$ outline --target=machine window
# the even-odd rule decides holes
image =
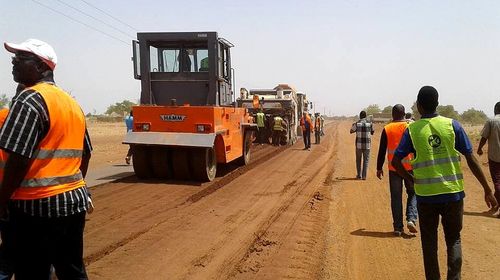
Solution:
[[[175,49],[161,49],[151,46],[150,49],[150,58],[151,72],[204,72],[208,71],[208,49],[195,49],[191,48]]]

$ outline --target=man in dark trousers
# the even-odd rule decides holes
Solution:
[[[402,196],[403,182],[405,187],[407,195],[406,212],[406,218],[408,230],[412,233],[417,233],[416,223],[417,215],[416,199],[414,189],[413,182],[406,180],[397,173],[391,163],[396,149],[404,132],[409,125],[405,119],[405,110],[404,106],[400,104],[396,104],[392,109],[392,122],[386,125],[382,131],[381,135],[377,160],[377,177],[382,180],[383,172],[383,167],[387,150],[387,155],[389,174],[389,183],[391,199],[391,209],[392,213],[394,234],[397,236],[401,236],[403,232],[403,209]],[[411,172],[412,168],[409,161],[412,157],[406,157],[403,164],[406,170]]]
[[[420,89],[417,98],[417,106],[421,119],[410,124],[408,128],[404,133],[393,159],[392,164],[403,178],[414,183],[415,192],[417,196],[417,205],[420,223],[420,231],[426,279],[430,280],[440,279],[440,275],[437,252],[438,248],[438,236],[437,232],[440,216],[444,231],[447,250],[447,279],[460,279],[462,262],[461,239],[460,235],[463,221],[463,198],[465,197],[463,175],[460,160],[460,154],[464,155],[468,165],[474,175],[483,187],[487,206],[492,208],[497,206],[497,202],[477,160],[474,156],[471,143],[461,125],[455,120],[440,116],[435,112],[438,105],[438,92],[434,87],[425,86]],[[415,154],[415,159],[411,161],[413,169],[413,175],[404,168],[402,160],[411,153]]]
[[[26,88],[14,96],[5,122],[0,131],[0,148],[9,154],[4,171],[4,179],[0,188],[0,216],[4,216],[8,209],[11,235],[15,237],[13,248],[14,273],[17,280],[30,279],[49,279],[52,265],[59,279],[87,279],[83,258],[83,234],[86,212],[89,207],[89,196],[84,179],[88,166],[92,147],[87,133],[84,114],[74,98],[54,84],[53,71],[57,63],[57,57],[52,47],[43,41],[30,39],[20,44],[4,43],[5,48],[15,55],[12,59],[14,81],[24,84]]]
[[[307,112],[303,112],[303,116],[300,120],[300,125],[302,129],[304,144],[305,145],[304,150],[310,150],[311,146],[311,139],[310,135],[313,128],[312,120]]]
[[[350,130],[350,133],[356,133],[356,138],[355,142],[356,148],[356,164],[357,174],[356,179],[366,180],[367,172],[369,161],[371,146],[371,137],[374,133],[373,124],[367,120],[366,111],[361,111],[359,115],[359,120],[353,124]]]

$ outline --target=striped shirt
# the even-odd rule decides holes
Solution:
[[[356,148],[366,150],[371,149],[371,135],[373,135],[374,131],[373,125],[372,123],[367,121],[365,117],[353,124],[350,131],[352,133],[356,132]]]
[[[37,92],[31,89],[27,89],[17,94],[12,100],[9,113],[0,131],[0,148],[10,153],[15,153],[28,158],[32,158],[40,143],[47,134],[50,127],[50,121],[47,106],[42,96]],[[46,198],[30,200],[10,200],[10,207],[15,207],[32,216],[43,217],[56,217],[67,216],[88,210],[88,194],[87,186]],[[86,129],[84,140],[84,154],[88,154],[93,150],[88,132]],[[50,77],[46,82],[53,83],[53,81]]]

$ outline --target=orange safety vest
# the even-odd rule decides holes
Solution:
[[[6,162],[8,157],[8,153],[2,149],[0,149],[0,186],[2,181],[3,183],[3,179],[5,164]],[[1,109],[0,112],[0,129],[5,121],[9,111],[8,109]]]
[[[311,119],[309,115],[308,115],[305,117],[307,118],[301,117],[300,121],[300,125],[302,129],[302,130],[304,133],[306,129],[305,126],[305,122],[308,122],[310,127],[310,130],[313,131],[314,129],[314,127],[312,123]]]
[[[54,85],[49,83],[40,83],[30,88],[31,89],[37,91],[43,98],[47,106],[50,122],[50,126],[47,135],[41,141],[37,150],[34,152],[29,169],[21,185],[13,194],[12,199],[29,200],[44,198],[67,192],[85,186],[80,167],[82,159],[85,128],[85,118],[81,109],[75,100],[68,94]]]
[[[387,152],[388,166],[390,171],[397,171],[391,164],[395,152],[400,142],[404,132],[408,128],[408,123],[405,121],[395,121],[388,124],[384,127],[387,137]],[[407,171],[412,170],[412,167],[409,160],[413,159],[413,155],[410,154],[402,160],[403,165]]]

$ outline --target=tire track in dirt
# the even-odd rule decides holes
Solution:
[[[87,266],[99,260],[105,256],[110,254],[117,249],[133,241],[158,226],[171,220],[171,216],[165,215],[169,212],[176,211],[198,201],[230,183],[240,176],[259,166],[263,163],[275,157],[282,152],[286,150],[289,146],[283,146],[278,148],[271,147],[267,147],[260,149],[256,159],[246,166],[237,168],[218,180],[209,184],[200,191],[188,195],[188,197],[179,197],[174,204],[166,208],[158,208],[153,211],[147,211],[147,215],[141,212],[151,203],[149,196],[139,195],[143,190],[139,189],[134,190],[135,184],[133,183],[118,186],[118,192],[105,191],[104,198],[109,198],[116,200],[118,196],[127,197],[134,196],[141,197],[143,202],[139,203],[134,206],[110,215],[106,215],[106,219],[101,219],[101,221],[91,225],[86,232],[97,232],[99,228],[107,225],[111,222],[120,220],[126,214],[139,213],[146,219],[152,220],[147,226],[141,228],[98,249],[85,256],[84,261]],[[161,187],[161,181],[154,180],[146,182],[156,188]],[[166,191],[161,191],[156,194],[163,197],[167,197],[173,194]],[[161,214],[167,218],[157,221],[156,217]],[[107,185],[111,185],[115,183],[111,183],[102,185],[98,189],[106,189]],[[129,177],[118,181],[135,181]],[[97,204],[100,201],[95,200]]]

